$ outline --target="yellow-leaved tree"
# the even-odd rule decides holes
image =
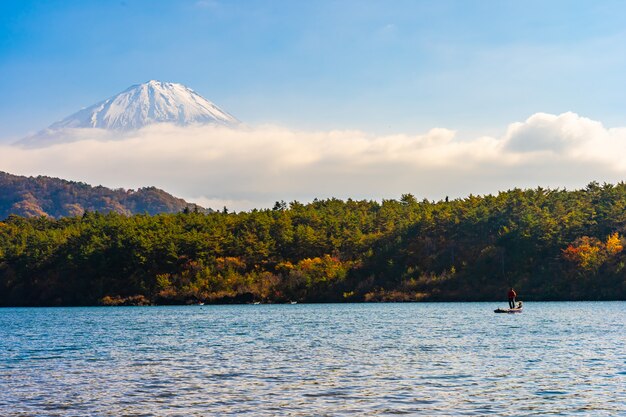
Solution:
[[[563,251],[564,258],[574,263],[585,271],[595,271],[611,257],[621,252],[623,248],[621,237],[615,232],[607,237],[605,242],[593,237],[583,236],[577,239],[565,249]]]

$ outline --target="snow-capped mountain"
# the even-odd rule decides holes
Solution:
[[[195,124],[215,124],[233,127],[240,123],[237,119],[191,89],[181,84],[152,80],[145,83],[132,86],[120,93],[103,101],[81,110],[52,125],[33,136],[24,139],[17,143],[24,145],[35,145],[70,140],[73,135],[72,129],[97,128],[111,131],[126,132],[134,130],[157,123],[171,123],[183,126]]]
[[[237,124],[238,120],[189,88],[181,84],[151,80],[146,83],[132,86],[119,94],[82,110],[50,126],[52,130],[67,128],[100,128],[110,130],[127,131],[141,128],[154,123],[166,122],[181,125],[186,125],[200,123],[212,123],[231,126]]]

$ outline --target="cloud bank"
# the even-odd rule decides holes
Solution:
[[[486,194],[517,187],[582,187],[592,180],[614,182],[624,179],[626,172],[626,128],[608,129],[598,122],[570,113],[556,115],[536,113],[525,121],[511,124],[500,137],[483,136],[468,140],[459,140],[455,131],[439,128],[417,135],[402,134],[378,136],[359,131],[297,131],[271,125],[236,129],[211,126],[178,127],[171,125],[155,125],[130,134],[120,135],[92,129],[68,131],[69,142],[34,148],[0,145],[0,170],[22,175],[46,175],[114,187],[134,188],[153,185],[198,204],[218,209],[224,206],[237,210],[271,207],[276,200],[310,201],[315,198],[339,198],[370,199],[397,198],[404,193],[411,193],[420,198],[434,199],[463,197],[469,194]]]

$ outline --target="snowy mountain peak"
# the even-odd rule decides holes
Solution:
[[[189,88],[181,84],[151,80],[145,83],[132,86],[117,95],[86,108],[50,126],[48,130],[56,131],[61,129],[74,128],[97,128],[120,131],[128,131],[138,129],[156,123],[171,123],[179,125],[202,124],[206,123],[233,126],[239,124],[238,120]]]

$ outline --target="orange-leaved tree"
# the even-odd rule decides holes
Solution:
[[[565,249],[563,251],[564,258],[574,263],[584,270],[589,271],[595,271],[605,262],[610,258],[623,250],[623,246],[619,235],[617,232],[608,236],[605,242],[593,237],[583,236],[577,239]]]

